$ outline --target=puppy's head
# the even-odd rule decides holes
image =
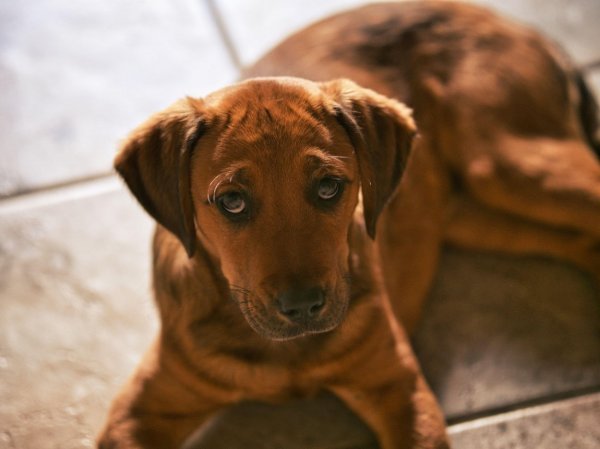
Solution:
[[[184,99],[151,118],[131,135],[116,158],[115,166],[144,208],[163,226],[177,236],[191,258],[201,244],[218,262],[232,294],[249,324],[259,334],[272,339],[283,340],[334,329],[341,321],[348,306],[350,290],[349,261],[349,232],[360,189],[362,193],[365,224],[370,237],[374,237],[377,217],[397,185],[407,159],[415,129],[408,110],[402,105],[346,80],[318,83],[292,78],[266,78],[250,80],[217,92],[203,99]]]

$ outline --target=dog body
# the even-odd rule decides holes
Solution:
[[[502,21],[478,8],[442,2],[375,5],[328,19],[290,38],[248,71],[248,76],[285,75],[306,78],[254,78],[203,98],[181,100],[134,131],[117,157],[116,167],[142,205],[159,222],[154,241],[153,285],[163,327],[136,373],[115,401],[98,445],[102,448],[176,448],[215,411],[243,399],[277,402],[327,389],[336,394],[374,430],[383,449],[447,447],[442,414],[424,381],[397,318],[413,329],[444,239],[478,248],[542,253],[569,259],[592,271],[599,269],[600,168],[591,150],[596,126],[593,101],[566,62],[535,34]],[[381,94],[400,99],[414,107],[420,138],[407,107]],[[374,90],[366,89],[340,77],[348,77]],[[532,66],[514,63],[525,58]]]

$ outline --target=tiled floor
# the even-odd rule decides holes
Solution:
[[[35,0],[0,3],[0,274],[0,449],[90,448],[112,395],[130,372],[158,326],[150,300],[148,272],[151,222],[111,173],[111,160],[119,139],[148,114],[185,95],[200,96],[235,80],[241,66],[249,63],[291,31],[336,10],[363,3],[359,0],[322,0],[265,2],[261,0],[153,0],[147,2]],[[414,342],[424,368],[448,416],[455,448],[600,448],[600,294],[587,277],[567,265],[536,258],[514,259],[447,249],[432,293],[428,318]],[[585,74],[600,95],[600,2],[596,0],[479,0],[536,26],[563,44],[580,64],[590,67]],[[250,405],[227,412],[204,437],[204,447],[244,447],[274,419],[307,422],[304,442],[323,434],[323,420],[337,420],[346,449],[370,447],[371,434],[327,396],[312,403],[293,404],[284,410]],[[214,437],[232,433],[235,428],[237,442]],[[236,424],[252,418],[253,425],[245,429]],[[274,448],[281,437],[269,430]],[[451,318],[458,315],[468,318],[458,323]],[[333,440],[318,447],[334,448]],[[289,444],[286,449],[312,447]]]

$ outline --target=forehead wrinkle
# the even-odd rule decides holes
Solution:
[[[310,166],[314,167],[314,166],[327,168],[341,174],[345,174],[348,170],[347,166],[343,161],[347,157],[332,155],[318,148],[311,148],[305,151],[305,158]]]
[[[332,137],[331,133],[325,124],[323,117],[319,109],[314,107],[309,103],[305,103],[301,105],[293,101],[283,104],[291,114],[289,116],[291,122],[294,123],[294,127],[297,127],[300,122],[304,125],[303,130],[305,132],[310,131],[313,137],[317,139],[319,146],[325,147],[331,145],[332,141]]]
[[[235,105],[225,113],[226,119],[221,132],[215,143],[215,150],[214,155],[218,162],[220,156],[224,155],[224,143],[228,141],[231,135],[239,131],[240,124],[245,122],[250,112],[247,104],[241,103]]]
[[[296,91],[258,89],[255,91],[247,92],[236,101],[232,98],[228,98],[227,120],[216,140],[213,159],[216,163],[232,158],[253,154],[259,157],[269,154],[277,155],[283,152],[291,156],[289,149],[298,149],[298,145],[307,146],[330,147],[333,141],[333,134],[324,123],[324,110],[319,99],[301,95]]]
[[[326,145],[330,143],[332,137],[323,122],[323,113],[321,104],[308,96],[303,91],[302,94],[295,91],[275,89],[273,90],[258,90],[252,99],[246,99],[248,108],[251,112],[239,126],[243,128],[250,126],[254,130],[272,130],[273,134],[277,134],[281,136],[289,134],[296,135],[296,134],[305,135],[309,133],[314,138],[322,139],[321,145]]]

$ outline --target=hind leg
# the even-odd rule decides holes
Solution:
[[[474,198],[492,208],[507,212],[527,220],[539,222],[545,225],[576,230],[589,235],[600,237],[600,164],[588,146],[578,139],[525,138],[510,136],[504,136],[493,143],[488,151],[470,160],[463,170],[465,187]]]
[[[546,225],[490,208],[471,199],[464,197],[453,201],[452,212],[445,231],[445,240],[458,246],[475,249],[494,251],[511,254],[532,254],[548,256],[570,262],[591,274],[600,284],[600,237],[594,237],[576,230]]]

